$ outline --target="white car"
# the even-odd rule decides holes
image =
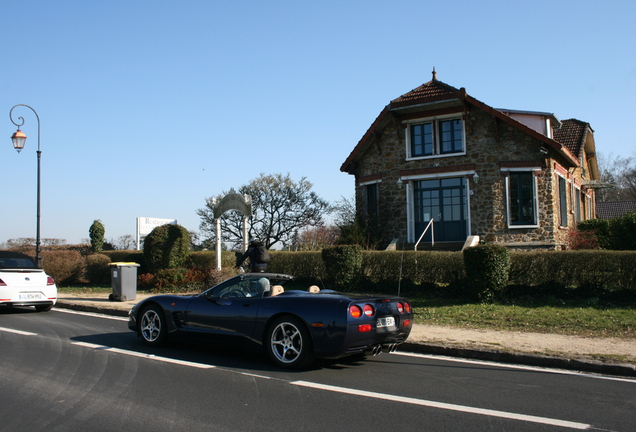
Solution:
[[[52,277],[48,276],[43,269],[37,268],[34,260],[29,255],[8,251],[0,251],[0,305],[15,306],[34,306],[37,311],[49,311],[57,301],[57,288]]]

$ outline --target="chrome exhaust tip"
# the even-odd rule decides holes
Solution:
[[[397,344],[391,343],[393,344],[388,344],[383,346],[382,348],[382,352],[385,353],[391,353],[395,352],[397,348]]]

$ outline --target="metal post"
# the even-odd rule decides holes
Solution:
[[[41,168],[40,170],[41,162],[40,135],[40,120],[38,114],[32,107],[24,104],[17,104],[10,109],[10,119],[14,125],[18,126],[19,129],[24,123],[24,117],[17,117],[21,121],[20,125],[13,120],[12,115],[14,108],[21,106],[28,108],[33,111],[37,119],[38,127],[38,138],[37,161],[37,193],[36,197],[37,201],[36,222],[36,256],[35,258],[37,267],[42,269],[42,258],[40,254],[41,239],[40,232],[40,218],[41,214],[40,209],[40,200],[41,182],[40,178]]]
[[[221,266],[222,250],[221,244],[222,240],[221,235],[221,222],[220,218],[217,218],[216,221],[216,268],[217,270],[221,270]]]

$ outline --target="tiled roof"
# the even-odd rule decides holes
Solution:
[[[615,201],[611,202],[596,202],[596,214],[599,219],[613,219],[627,213],[636,211],[636,201]]]
[[[431,98],[454,94],[458,92],[458,89],[435,79],[434,79],[426,83],[395,99],[391,101],[392,105],[424,98]]]
[[[561,121],[562,124],[560,128],[554,131],[554,139],[566,147],[574,156],[579,157],[581,149],[583,148],[589,124],[579,120],[571,119]]]
[[[468,95],[463,87],[458,89],[438,80],[434,69],[432,80],[391,101],[381,112],[363,136],[340,168],[341,171],[353,174],[358,160],[364,152],[372,139],[375,132],[396,113],[407,113],[407,109],[417,114],[419,105],[440,103],[439,107],[445,104],[447,108],[457,109],[463,105],[465,110],[467,106],[472,105],[513,126],[555,149],[561,154],[575,167],[579,164],[578,157],[586,136],[588,124],[577,120],[565,120],[566,125],[560,130],[561,140],[571,144],[568,145],[555,137],[555,139],[549,138],[545,134],[538,132],[503,112],[493,108],[482,102]]]

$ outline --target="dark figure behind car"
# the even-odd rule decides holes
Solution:
[[[267,263],[269,263],[270,259],[269,255],[266,249],[260,241],[256,239],[252,239],[246,252],[237,260],[236,267],[239,268],[248,257],[250,261],[251,272],[265,272],[267,269]]]

